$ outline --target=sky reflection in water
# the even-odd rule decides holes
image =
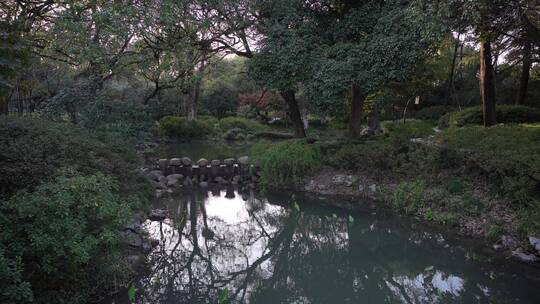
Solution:
[[[321,206],[305,198],[298,198],[300,212],[289,208],[291,201],[290,195],[271,194],[264,197],[249,191],[240,193],[232,189],[196,192],[163,200],[158,207],[174,211],[174,216],[163,222],[145,222],[151,235],[162,240],[161,245],[149,256],[153,271],[139,282],[138,303],[217,303],[218,296],[227,287],[232,303],[537,303],[540,298],[539,271],[510,262],[480,261],[487,257],[470,250],[470,243],[447,241],[442,234],[412,222],[389,216],[364,213],[351,215],[339,210]]]

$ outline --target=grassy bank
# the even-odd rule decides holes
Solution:
[[[425,219],[458,226],[466,232],[492,237],[497,237],[504,233],[517,234],[522,237],[539,233],[540,209],[539,198],[540,162],[540,124],[523,124],[499,125],[489,128],[472,125],[463,127],[452,127],[435,134],[427,129],[424,122],[411,121],[399,127],[394,123],[388,123],[385,135],[363,144],[345,146],[333,152],[332,165],[356,171],[382,181],[391,181],[382,196],[393,208]],[[420,136],[423,140],[411,140]]]
[[[397,211],[426,220],[453,226],[467,234],[496,238],[504,234],[512,234],[522,238],[540,233],[540,202],[539,198],[540,160],[540,124],[502,124],[487,129],[473,124],[460,127],[454,126],[435,133],[435,121],[409,120],[405,122],[383,122],[384,134],[372,137],[360,143],[327,147],[322,143],[309,144],[304,141],[298,141],[265,147],[253,152],[261,165],[265,183],[271,186],[299,185],[322,165],[377,181],[381,190],[376,195]]]

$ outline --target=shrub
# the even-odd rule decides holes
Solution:
[[[138,157],[133,149],[120,138],[100,136],[92,134],[83,128],[67,123],[55,123],[41,119],[10,117],[4,116],[0,118],[0,167],[3,171],[0,175],[0,195],[8,195],[26,187],[33,187],[49,179],[56,174],[61,167],[69,166],[74,168],[83,174],[91,174],[101,171],[122,180],[128,180],[135,177],[132,171],[137,163]],[[134,183],[126,183],[128,187]]]
[[[33,192],[21,192],[0,203],[0,253],[0,270],[2,285],[0,296],[0,302],[5,303],[11,302],[25,303],[33,298],[36,303],[84,303],[93,301],[98,296],[116,290],[120,284],[126,284],[129,274],[121,254],[120,232],[128,220],[133,209],[137,206],[137,199],[124,200],[117,195],[118,187],[111,178],[99,173],[91,176],[58,177],[52,182],[41,185]]]
[[[240,129],[248,133],[252,134],[258,132],[263,131],[267,128],[257,121],[241,117],[227,117],[219,120],[219,126],[222,131],[226,131],[232,129]]]
[[[184,140],[190,140],[199,138],[203,138],[213,133],[214,126],[210,120],[200,119],[189,121],[184,117],[172,116],[165,116],[159,120],[159,127],[163,134],[170,137],[177,139]]]
[[[460,152],[465,161],[462,165],[470,170],[476,169],[490,177],[504,192],[508,194],[517,202],[525,203],[538,198],[538,189],[540,189],[540,146],[540,124],[529,125],[522,124],[520,125],[499,125],[489,128],[478,126],[470,126],[463,128],[451,128],[446,130],[438,135],[439,140],[450,148]]]
[[[300,182],[302,178],[316,171],[320,166],[320,153],[318,149],[304,141],[298,140],[292,140],[274,144],[262,143],[255,145],[252,149],[251,154],[256,163],[261,167],[261,181],[265,186],[274,187],[290,187]]]
[[[433,125],[432,123],[420,120],[413,119],[409,119],[404,123],[401,121],[386,121],[381,124],[390,137],[403,139],[408,140],[412,138],[417,138],[426,137],[430,135],[434,134]]]
[[[376,173],[379,171],[384,171],[392,168],[394,164],[394,160],[391,155],[395,152],[389,140],[380,139],[382,140],[369,141],[362,144],[346,145],[339,149],[331,157],[331,164],[340,168],[347,169],[361,169],[369,172]]]
[[[540,110],[534,108],[518,105],[497,105],[496,112],[496,118],[498,123],[527,123],[540,122]],[[483,115],[481,107],[468,107],[461,111],[449,113],[441,117],[439,121],[439,127],[443,128],[455,126],[460,127],[471,124],[483,124]]]
[[[345,169],[360,169],[375,174],[379,174],[385,171],[390,170],[396,171],[400,166],[406,165],[410,161],[408,153],[414,148],[410,140],[411,138],[424,137],[433,134],[432,125],[428,122],[416,120],[409,120],[405,123],[399,122],[383,122],[382,125],[386,131],[385,136],[377,137],[373,140],[359,144],[351,145],[346,145],[337,150],[330,158],[331,164]]]
[[[418,119],[438,121],[442,116],[448,113],[453,112],[457,109],[456,108],[452,106],[441,105],[439,106],[434,106],[423,108],[417,111],[414,116]]]
[[[409,182],[404,182],[400,183],[394,191],[392,197],[392,204],[394,208],[403,210],[407,213],[414,212],[425,205],[425,199],[426,183],[422,180],[416,180]]]
[[[139,103],[125,102],[114,100],[102,96],[98,98],[82,107],[80,113],[80,123],[86,128],[102,132],[108,132],[115,133],[123,137],[139,137],[148,132],[155,123],[156,117],[156,110],[146,105]]]

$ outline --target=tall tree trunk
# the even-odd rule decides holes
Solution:
[[[460,42],[460,38],[461,34],[459,32],[457,38],[457,40],[456,38],[453,55],[450,72],[449,76],[449,80],[446,94],[445,99],[445,104],[447,105],[449,104],[450,96],[453,95],[454,91],[453,92],[454,84],[454,79],[455,69],[458,53],[459,47],[461,43]]]
[[[350,138],[359,138],[361,135],[361,122],[363,114],[363,108],[366,95],[357,85],[353,84],[351,88],[352,92],[351,114],[349,122],[349,134]]]
[[[197,116],[198,106],[200,95],[201,79],[197,80],[193,87],[190,91],[188,105],[188,111],[187,115],[188,121],[196,120]]]
[[[530,69],[532,64],[531,55],[531,42],[526,36],[523,42],[522,68],[518,93],[515,103],[519,105],[520,104],[524,104],[526,98],[530,73]]]
[[[5,114],[6,116],[9,112],[9,106],[8,102],[9,100],[8,98],[5,94],[4,96],[0,94],[0,114]]]
[[[482,38],[480,45],[480,91],[483,108],[483,120],[486,127],[496,124],[496,115],[495,92],[495,82],[491,51],[491,44],[489,38]]]
[[[306,134],[300,110],[298,104],[297,100],[296,100],[294,91],[291,90],[281,91],[280,93],[282,97],[285,101],[287,103],[289,112],[289,116],[293,124],[295,131],[295,137],[302,138],[306,137]]]

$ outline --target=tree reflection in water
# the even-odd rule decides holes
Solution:
[[[446,243],[440,234],[432,233],[399,220],[387,220],[368,214],[356,215],[354,221],[346,214],[334,215],[332,210],[301,200],[301,212],[288,208],[290,201],[285,197],[270,198],[260,198],[251,191],[239,193],[232,188],[207,192],[195,192],[163,202],[169,210],[174,210],[174,216],[162,222],[145,222],[146,227],[153,236],[161,239],[161,244],[150,256],[151,273],[139,282],[139,303],[216,303],[220,293],[227,287],[232,303],[483,303],[532,302],[539,298],[538,283],[521,274],[515,278],[506,270],[465,258],[468,252]]]

